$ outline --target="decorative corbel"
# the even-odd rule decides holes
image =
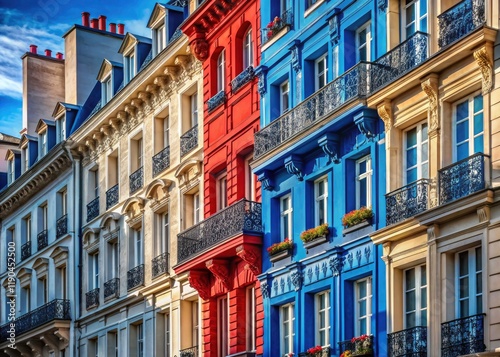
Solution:
[[[190,50],[194,57],[201,62],[204,62],[209,56],[209,45],[207,41],[204,37],[203,33],[199,32],[195,34],[195,38],[189,43]]]
[[[210,290],[210,277],[208,273],[202,271],[190,270],[188,279],[190,286],[197,290],[200,297],[204,300],[209,300],[211,295]]]
[[[140,110],[142,106],[143,102],[143,100],[139,98],[135,98],[131,100],[130,105],[134,107],[138,110]]]
[[[292,67],[296,73],[300,72],[301,70],[301,44],[300,40],[294,40],[293,44],[292,45],[289,49],[291,53],[291,59]]]
[[[260,257],[260,250],[258,247],[243,244],[235,248],[237,256],[241,258],[246,264],[245,268],[247,268],[251,270],[255,276],[259,275],[261,270]]]
[[[385,101],[378,106],[377,107],[377,111],[380,118],[381,118],[384,123],[385,132],[387,132],[391,129],[392,125],[392,110],[391,101],[389,100],[383,100]]]
[[[114,131],[118,132],[120,128],[120,120],[116,118],[112,118],[109,120],[109,124],[113,129]]]
[[[265,190],[272,191],[274,188],[272,180],[272,175],[270,171],[266,170],[265,169],[262,173],[258,174],[257,178],[260,183],[261,181],[262,188]]]
[[[139,100],[145,103],[149,104],[151,99],[151,93],[147,91],[140,91],[138,94],[138,100]]]
[[[96,146],[96,141],[91,138],[87,138],[86,142],[85,140],[85,145],[92,151],[94,151]]]
[[[131,104],[127,104],[124,109],[126,113],[127,113],[132,116],[134,116],[136,112],[136,108],[135,106]]]
[[[338,135],[332,133],[328,133],[317,140],[319,145],[330,161],[336,164],[340,163],[339,153],[340,143]]]
[[[128,115],[127,117],[127,112],[125,111],[120,111],[117,113],[117,117],[119,121],[120,120],[122,123],[126,122]]]
[[[112,131],[111,129],[113,129],[108,125],[104,125],[100,128],[100,132],[107,137],[109,137],[111,135]]]
[[[344,261],[344,259],[340,256],[336,256],[338,257],[331,257],[329,261],[329,266],[334,276],[339,276],[343,269]]]
[[[169,77],[165,76],[161,75],[163,76],[159,76],[155,77],[154,82],[155,85],[159,86],[164,89],[167,88],[169,80]]]
[[[303,274],[301,271],[297,270],[296,270],[291,273],[291,281],[295,288],[295,291],[299,291],[301,289],[303,282]]]
[[[266,86],[266,76],[268,68],[265,66],[260,66],[255,69],[255,74],[258,78],[258,91],[261,97],[265,95],[267,91]]]
[[[209,271],[217,278],[228,291],[232,290],[231,275],[230,271],[228,267],[228,262],[223,259],[211,259],[206,262],[206,266]]]
[[[93,132],[92,138],[98,143],[100,142],[103,136],[104,135],[100,132],[95,132],[94,134]]]
[[[166,66],[164,72],[164,74],[170,77],[172,81],[177,81],[179,78],[180,71],[180,67],[178,66]]]
[[[285,163],[285,167],[288,173],[291,174],[295,175],[299,181],[303,181],[302,165],[302,161],[300,157],[292,154],[292,155],[286,158],[284,162]]]
[[[364,109],[360,112],[354,116],[354,122],[357,126],[359,130],[365,137],[368,141],[376,136],[376,121],[375,117],[372,113],[372,110],[368,109]]]
[[[158,92],[159,86],[155,84],[148,84],[146,87],[145,91],[151,95],[149,96],[156,96],[157,92]]]
[[[425,92],[428,98],[429,102],[428,110],[430,123],[429,128],[429,132],[433,132],[439,129],[438,106],[438,74],[432,74],[423,81],[421,83],[422,90]]]
[[[439,226],[436,224],[434,224],[427,228],[428,240],[428,241],[432,241],[436,240],[439,236]]]
[[[486,222],[490,220],[490,207],[488,206],[483,206],[477,209],[477,214],[479,222],[480,223]]]
[[[380,11],[385,12],[385,9],[386,11],[388,5],[387,0],[377,0],[377,6]]]
[[[482,79],[482,94],[485,95],[491,92],[493,85],[493,73],[491,57],[492,57],[488,50],[485,46],[473,52],[474,57],[477,63],[480,68]]]
[[[328,24],[329,22],[329,33],[331,41],[334,46],[338,44],[340,39],[340,18],[341,12],[339,8],[334,8],[333,16],[329,19]]]
[[[190,56],[186,55],[177,55],[175,59],[174,64],[178,66],[182,67],[183,70],[187,72],[189,70],[190,60]]]

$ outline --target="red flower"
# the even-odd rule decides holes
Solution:
[[[268,22],[267,28],[269,28],[269,29],[273,27],[274,26],[274,22],[272,20],[269,24]]]
[[[322,351],[322,347],[318,345],[319,346],[312,347],[307,350],[307,353],[310,355],[315,355],[315,354],[320,352]]]
[[[273,36],[273,31],[268,31],[267,34],[268,39],[269,38]]]

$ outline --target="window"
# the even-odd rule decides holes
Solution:
[[[256,325],[255,302],[255,286],[251,286],[246,289],[246,330],[247,334],[246,338],[247,342],[247,351],[256,351],[256,337],[255,333]]]
[[[111,331],[113,332],[108,332],[107,337],[107,356],[114,357],[119,357],[119,350],[118,345],[119,347],[118,340],[118,333],[115,331]]]
[[[287,80],[280,85],[280,113],[282,114],[289,110],[290,109],[289,96],[289,84],[288,80]]]
[[[283,13],[288,9],[287,4],[287,0],[280,0],[280,7],[281,13]]]
[[[228,336],[228,330],[229,326],[228,321],[228,300],[227,295],[218,299],[218,317],[217,322],[218,322],[217,326],[218,342],[218,357],[226,357],[228,354],[228,345],[229,341]]]
[[[163,146],[164,148],[169,146],[170,129],[169,122],[169,117],[165,117],[167,118],[164,118],[162,123],[163,125]]]
[[[418,31],[427,33],[427,0],[401,0],[401,7],[402,21],[403,27],[402,29],[403,33],[403,38],[407,39],[411,36]]]
[[[58,298],[63,299],[67,299],[68,297],[67,275],[67,269],[65,265],[57,268],[56,273],[57,278],[56,282],[56,286]]]
[[[39,206],[39,232],[44,231],[48,229],[48,207],[47,202],[46,202]]]
[[[98,337],[96,337],[88,340],[88,357],[97,357],[99,356],[98,351]]]
[[[280,205],[281,227],[281,239],[289,238],[292,239],[292,214],[293,210],[291,202],[291,195],[289,194],[280,198]]]
[[[337,78],[338,74],[339,76],[338,62],[339,64],[338,58],[339,50],[339,46],[334,46],[332,50],[332,68],[333,74],[332,72],[333,78]]]
[[[216,185],[217,209],[218,211],[223,209],[227,207],[227,173],[228,172],[224,171],[216,177]]]
[[[427,326],[427,290],[426,267],[425,265],[414,267],[404,271],[404,322],[405,330],[416,326]]]
[[[111,73],[108,77],[103,80],[102,85],[102,97],[103,105],[110,101],[112,97],[113,94],[112,89],[112,84]]]
[[[139,357],[143,357],[144,347],[144,337],[143,324],[141,323],[137,325],[136,324],[137,336],[137,356]]]
[[[371,330],[371,305],[372,295],[371,282],[371,278],[365,278],[355,282],[355,301],[356,305],[355,308],[355,336],[359,336],[365,334],[370,334]]]
[[[371,197],[372,179],[371,160],[370,156],[366,156],[356,161],[356,208],[367,207],[371,207]]]
[[[281,347],[281,355],[288,354],[293,352],[293,346],[295,333],[294,329],[295,319],[294,308],[294,304],[287,304],[280,307],[280,325]]]
[[[89,171],[89,177],[90,197],[89,201],[90,201],[95,198],[99,197],[99,172],[97,167],[96,167]]]
[[[192,331],[192,337],[193,345],[196,346],[198,345],[199,325],[199,306],[198,301],[192,301],[191,306],[192,326],[193,330]]]
[[[47,152],[47,131],[44,131],[44,132],[40,134],[40,153],[39,157],[43,157]]]
[[[133,141],[135,152],[134,159],[135,162],[133,166],[134,166],[134,171],[142,167],[143,165],[143,142],[142,137],[139,137],[133,140]]]
[[[22,228],[23,238],[22,243],[24,243],[31,242],[32,230],[32,220],[31,215],[29,215],[24,218],[23,217]]]
[[[422,178],[428,178],[428,130],[427,123],[420,123],[415,127],[405,132],[405,148],[406,152],[405,157],[405,182],[408,184]]]
[[[253,49],[252,30],[250,29],[245,33],[243,41],[243,69],[245,69],[250,66],[253,66]]]
[[[135,75],[135,56],[133,50],[132,53],[127,56],[126,55],[124,59],[125,61],[125,80],[127,83],[130,82]]]
[[[225,50],[221,50],[223,51],[219,54],[217,61],[217,92],[223,91],[225,88]]]
[[[328,69],[327,64],[327,55],[325,54],[315,61],[315,89],[316,91],[320,89],[326,85],[327,81],[327,73]]]
[[[199,193],[197,193],[193,195],[193,222],[194,224],[198,224],[200,221],[200,197]]]
[[[454,105],[454,123],[453,128],[455,128],[454,133],[454,139],[455,147],[454,154],[456,161],[461,160],[479,152],[484,152],[483,136],[484,132],[483,107],[483,98],[481,94],[473,97],[472,96]]]
[[[95,289],[99,287],[99,252],[95,252],[97,253],[89,254],[89,268],[88,277],[89,291]]]
[[[191,127],[194,127],[198,125],[198,105],[197,92],[196,92],[190,96],[191,120]]]
[[[118,241],[119,240],[115,239],[112,241],[108,242],[108,276],[108,280],[119,277],[119,248]]]
[[[482,301],[483,297],[482,280],[482,269],[483,264],[482,259],[482,252],[481,247],[477,247],[457,253],[455,258],[456,264],[456,271],[455,278],[457,303],[456,308],[457,318],[461,318],[470,316],[484,312]]]
[[[164,330],[163,328],[164,334],[164,356],[166,357],[170,357],[170,353],[171,345],[170,343],[171,337],[170,338],[171,333],[170,318],[170,313],[166,313],[161,316],[163,316]]]
[[[319,225],[323,224],[327,222],[328,210],[328,203],[327,205],[328,197],[328,178],[324,177],[314,182],[315,202],[315,225]]]
[[[184,196],[184,215],[183,219],[184,223],[184,229],[188,228],[199,223],[201,219],[200,217],[201,213],[201,205],[200,196],[198,191],[192,191]]]
[[[356,62],[363,61],[369,61],[371,58],[370,52],[371,36],[371,29],[370,31],[371,22],[367,22],[356,31]]]
[[[8,175],[9,181],[8,179],[9,184],[12,184],[15,180],[15,164],[14,159],[8,161]]]
[[[316,328],[316,345],[323,346],[329,346],[330,326],[330,291],[328,290],[323,292],[322,292],[315,295],[315,306]]]
[[[65,186],[61,191],[58,192],[57,197],[57,206],[58,210],[57,215],[59,218],[67,214],[67,190]]]
[[[137,229],[132,229],[133,249],[134,251],[132,264],[134,264],[130,267],[133,268],[143,264],[143,242],[142,229],[141,228]]]
[[[27,312],[31,311],[31,290],[29,285],[26,285],[21,288],[21,314],[27,313]]]
[[[253,160],[253,157],[249,156],[245,161],[245,186],[246,192],[245,196],[248,200],[253,201],[255,201],[255,177],[252,171],[251,164]]]
[[[161,25],[157,27],[154,31],[155,44],[156,50],[156,54],[160,53],[165,47],[165,25],[162,23]]]
[[[44,305],[45,304],[49,301],[48,290],[48,286],[47,277],[45,276],[38,279],[38,286],[37,290],[38,296],[38,306]]]
[[[29,168],[29,153],[27,148],[23,148],[22,150],[23,168],[23,172],[26,172]]]

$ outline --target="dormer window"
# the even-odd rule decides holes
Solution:
[[[58,142],[61,142],[65,140],[66,138],[66,118],[64,114],[57,122],[58,138]]]
[[[43,131],[45,132],[40,133],[40,153],[39,157],[43,157],[47,152],[47,131]]]
[[[11,184],[15,181],[15,166],[14,159],[8,161],[8,182],[9,186]]]
[[[134,51],[131,51],[128,55],[124,57],[125,63],[125,80],[127,83],[130,82],[135,75],[135,55]]]
[[[162,22],[162,24],[155,29],[154,28],[154,33],[155,45],[156,55],[160,53],[165,47],[165,26]]]
[[[27,147],[22,149],[22,155],[23,165],[22,169],[24,173],[25,172],[29,169],[29,155]]]
[[[103,104],[105,104],[111,100],[112,96],[112,84],[111,73],[107,78],[106,77],[102,83],[102,98]]]

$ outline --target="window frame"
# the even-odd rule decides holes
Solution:
[[[355,336],[359,336],[363,334],[369,335],[371,334],[371,320],[373,315],[372,312],[372,300],[373,296],[372,289],[372,277],[371,276],[359,279],[354,282],[355,298],[355,327],[354,325]],[[360,315],[359,305],[362,300],[366,301],[366,315]],[[366,281],[366,296],[361,297],[359,289],[360,284]],[[362,319],[366,319],[366,331],[363,333],[361,327]]]
[[[279,88],[280,104],[280,115],[284,114],[285,113],[290,110],[290,84],[288,79],[284,80],[281,84],[280,82]],[[286,109],[285,106],[285,97],[286,99]]]
[[[216,176],[215,180],[216,184],[216,210],[219,211],[227,207],[228,206],[227,187],[228,187],[227,172],[228,171],[224,170]]]
[[[291,192],[279,198],[280,212],[280,236],[281,240],[288,238],[292,239],[293,231],[293,212],[292,197]],[[284,202],[289,202],[286,210],[283,205]]]
[[[243,70],[244,70],[254,65],[253,54],[253,47],[252,28],[249,28],[245,33],[243,37],[243,47],[242,51],[243,59],[242,63],[243,65]]]
[[[485,135],[484,114],[484,97],[481,92],[476,92],[468,96],[462,98],[452,104],[452,136],[453,148],[452,152],[453,156],[453,161],[456,162],[460,160],[458,157],[457,128],[458,125],[463,122],[468,121],[468,128],[467,132],[468,136],[467,140],[462,141],[461,144],[468,142],[468,157],[479,152],[484,152],[484,139]],[[457,107],[461,104],[467,102],[468,115],[467,118],[457,121]],[[474,120],[477,115],[481,115],[483,119],[482,122],[482,131],[478,134],[474,134]],[[475,138],[482,136],[482,151],[476,151],[475,146]],[[474,99],[481,97],[481,110],[474,112]]]
[[[454,259],[455,269],[454,277],[455,287],[455,314],[456,318],[461,318],[475,315],[483,312],[484,308],[484,270],[483,266],[484,260],[484,254],[482,250],[482,245],[476,246],[455,253]],[[462,290],[460,284],[460,278],[467,276],[468,286],[468,295],[469,303],[467,307],[469,312],[467,316],[462,316],[460,291]],[[467,265],[468,271],[468,275],[460,275],[460,254],[462,254],[467,252],[468,256]],[[478,274],[480,280],[481,292],[477,293]],[[477,301],[479,296],[481,303],[481,311],[478,310]],[[478,251],[480,254],[479,266],[478,264]],[[477,270],[478,265],[481,269]]]
[[[314,297],[315,303],[316,331],[315,340],[315,344],[323,347],[330,346],[331,320],[330,322],[331,303],[330,305],[331,293],[329,289],[316,293]],[[324,312],[324,319],[325,325],[321,327],[321,320],[320,315]],[[325,342],[323,345],[321,342],[321,332],[324,331],[325,338]],[[325,303],[323,310],[320,308],[322,300],[323,298]]]
[[[404,154],[403,161],[404,181],[405,185],[409,184],[418,180],[429,177],[429,147],[428,124],[425,120],[412,127],[404,131],[403,142],[403,146]],[[408,166],[408,151],[415,148],[417,156],[415,160],[416,164],[410,168]],[[410,148],[408,146],[408,133],[414,129],[416,130],[416,144]],[[416,180],[409,182],[408,179],[408,171],[414,169],[415,167],[417,171]],[[424,161],[423,154],[423,148],[426,144],[427,148],[427,157]],[[427,164],[426,175],[423,169]],[[425,127],[425,132],[427,134],[424,140],[424,125]]]
[[[166,30],[165,32],[166,27],[163,19],[162,21],[158,26],[154,28],[154,36],[156,55],[158,55],[166,46]]]
[[[328,176],[322,176],[322,177],[314,181],[314,224],[317,226],[324,224],[328,222],[328,188],[329,190],[328,181]],[[324,190],[323,194],[319,194],[319,189],[321,184],[324,184]],[[323,217],[320,217],[321,203],[324,203],[323,212]]]
[[[294,352],[295,320],[295,313],[294,309],[295,307],[295,303],[287,303],[279,307],[280,329],[280,353],[283,357],[283,355],[289,354]],[[288,320],[285,320],[284,315],[284,310],[288,310],[289,316]],[[288,337],[288,347],[286,344],[287,335]]]
[[[427,293],[428,289],[427,268],[426,264],[421,264],[403,270],[403,325],[404,329],[412,328],[419,326],[427,326],[428,314],[427,315],[428,307],[428,300]],[[411,327],[408,323],[408,319],[407,317],[409,313],[407,310],[408,302],[407,293],[411,290],[415,290],[415,309],[411,311],[415,312],[415,325]],[[408,289],[408,285],[406,273],[411,270],[415,270],[415,287],[411,289]],[[425,285],[422,284],[422,278],[423,274],[422,271],[425,266]],[[425,293],[425,298],[426,306],[422,308],[422,297]],[[422,311],[425,311],[425,322],[423,324]]]
[[[361,61],[371,61],[371,44],[372,40],[371,31],[371,19],[359,27],[356,31],[355,35],[356,55],[356,63],[359,63]],[[361,60],[360,52],[361,48],[366,48],[366,58]],[[366,29],[366,37],[363,43],[360,42],[360,34]]]
[[[124,55],[125,67],[125,82],[128,83],[133,79],[136,74],[136,60],[135,49],[133,49]]]
[[[88,253],[89,267],[88,272],[89,270],[89,276],[88,283],[89,287],[88,291],[90,291],[100,287],[99,279],[100,271],[99,254],[99,250],[91,252]]]
[[[401,31],[402,37],[401,35],[402,40],[401,42],[407,39],[415,33],[420,31],[427,32],[428,28],[429,10],[429,5],[426,0],[411,0],[409,4],[404,4],[404,1],[400,0],[401,25]],[[407,22],[406,13],[406,9],[411,6],[415,6],[415,19],[409,23]],[[427,10],[424,16],[420,14],[421,8],[421,1],[425,1]],[[415,28],[413,33],[408,34],[408,27],[411,26],[411,22],[415,24]],[[421,27],[421,21],[426,17],[426,27],[425,31]]]
[[[216,75],[217,73],[216,82],[216,89],[217,87],[216,93],[218,93],[225,90],[225,49],[222,49],[217,58]]]
[[[328,82],[328,54],[326,53],[317,58],[314,62],[314,71],[315,87],[315,91],[317,91],[325,86]],[[323,71],[321,73],[319,67],[320,63],[323,63],[324,67]],[[325,82],[320,87],[321,78]]]
[[[361,181],[366,177],[366,207],[369,208],[372,206],[372,177],[373,171],[371,165],[371,155],[366,155],[355,161],[356,199],[356,209],[361,208],[361,199],[360,195]],[[360,163],[365,162],[366,160],[366,171],[360,174]]]
[[[217,299],[217,351],[219,357],[226,357],[228,354],[230,346],[229,345],[229,305],[229,299],[227,293]]]
[[[251,285],[246,288],[246,333],[246,347],[249,352],[256,351],[256,304],[255,291],[256,293],[255,285]]]
[[[190,104],[190,116],[191,128],[192,128],[198,125],[198,111],[199,113],[198,106],[198,93],[196,90],[194,93],[189,96]]]

